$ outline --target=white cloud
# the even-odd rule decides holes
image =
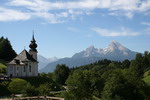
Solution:
[[[141,24],[145,25],[150,26],[150,22],[142,22]]]
[[[10,0],[7,4],[5,8],[9,7],[13,8],[11,10],[15,12],[16,12],[16,17],[10,14],[9,15],[14,17],[16,18],[9,19],[8,17],[8,11],[4,13],[0,16],[3,17],[0,21],[6,20],[4,21],[17,20],[25,20],[29,19],[33,17],[38,17],[42,18],[51,23],[57,23],[63,22],[69,18],[74,19],[75,19],[79,16],[84,15],[88,15],[92,14],[92,11],[96,9],[100,9],[99,10],[103,9],[107,9],[109,11],[107,12],[109,15],[116,16],[125,16],[131,19],[132,18],[133,18],[136,13],[140,13],[149,14],[150,8],[150,0],[81,0],[59,1],[41,0]],[[6,16],[6,19],[3,18]],[[21,16],[21,17],[18,16],[22,15]]]
[[[100,28],[92,28],[92,30],[96,32],[98,35],[103,36],[111,37],[122,36],[135,36],[140,35],[140,33],[131,31],[132,30],[122,27],[121,28],[121,29],[117,31],[115,30],[111,30]]]
[[[0,21],[12,21],[23,20],[27,20],[31,18],[31,15],[28,13],[26,13],[14,10],[4,8],[0,8]]]

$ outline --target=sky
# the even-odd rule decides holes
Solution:
[[[0,36],[6,37],[10,40],[14,50],[19,54],[24,48],[29,50],[29,46],[32,36],[34,30],[35,39],[38,45],[38,54],[48,58],[56,57],[60,58],[73,56],[73,54],[81,51],[87,48],[92,45],[96,48],[106,48],[111,41],[115,40],[131,50],[138,52],[150,51],[150,0],[0,0]]]

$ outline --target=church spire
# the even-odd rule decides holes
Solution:
[[[36,41],[34,37],[34,32],[33,30],[33,34],[31,42],[29,46],[30,47],[30,51],[34,51],[37,52],[37,48],[36,50],[37,46]]]
[[[36,42],[34,36],[34,29],[33,32],[31,43],[32,41],[35,42]]]

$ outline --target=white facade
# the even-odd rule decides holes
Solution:
[[[38,76],[38,63],[36,62],[29,62],[25,64],[20,65],[22,64],[19,65],[15,64],[9,64],[7,68],[7,76],[12,77],[33,77]]]

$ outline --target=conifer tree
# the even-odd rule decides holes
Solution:
[[[13,49],[11,44],[9,40],[8,39],[8,38],[1,37],[0,40],[0,59],[7,61],[11,61],[14,57],[16,57],[17,54],[16,53]]]

